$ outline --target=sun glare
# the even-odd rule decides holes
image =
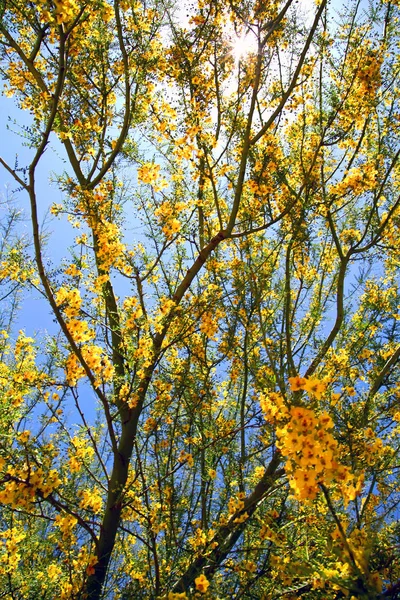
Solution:
[[[256,37],[250,32],[246,32],[239,36],[235,34],[232,35],[232,49],[231,51],[234,58],[236,65],[241,60],[251,53],[255,52],[257,48],[257,44]]]
[[[232,54],[233,54],[236,63],[242,59],[248,54],[255,51],[256,47],[256,41],[254,37],[249,33],[245,33],[233,40]]]

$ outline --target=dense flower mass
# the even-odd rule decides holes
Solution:
[[[277,446],[286,460],[285,469],[289,479],[289,483],[295,496],[300,500],[314,500],[323,485],[336,484],[339,488],[346,504],[361,494],[364,478],[363,471],[355,475],[349,467],[341,463],[341,457],[346,455],[346,449],[340,446],[334,436],[334,424],[330,415],[325,411],[316,411],[303,405],[293,405],[289,408],[285,406],[283,399],[280,395],[273,393],[261,395],[260,403],[266,420],[272,423],[276,423]],[[296,376],[289,378],[290,388],[292,392],[306,391],[311,400],[316,399],[320,400],[327,388],[327,384],[323,381]]]

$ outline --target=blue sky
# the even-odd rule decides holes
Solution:
[[[66,167],[62,159],[63,147],[54,137],[52,143],[47,149],[40,162],[37,171],[37,192],[39,212],[39,219],[44,231],[49,235],[49,244],[45,253],[47,265],[51,268],[59,266],[62,257],[66,256],[66,249],[72,242],[76,233],[65,219],[61,221],[54,218],[47,212],[50,205],[54,202],[60,202],[62,197],[56,183],[48,180],[52,173],[61,173]],[[34,155],[34,149],[28,149],[27,141],[23,136],[25,127],[29,126],[31,119],[29,112],[16,109],[14,98],[7,98],[0,95],[0,155],[13,169],[17,159],[19,168],[29,165]],[[53,322],[47,302],[42,298],[38,292],[31,290],[28,294],[26,290],[22,296],[21,309],[17,316],[16,329],[24,329],[27,335],[31,335],[46,331],[53,332],[58,329]],[[28,239],[32,238],[30,222],[30,212],[28,194],[23,190],[18,190],[18,185],[4,167],[0,167],[0,193],[2,197],[14,198],[17,206],[22,208],[23,214],[18,233]]]

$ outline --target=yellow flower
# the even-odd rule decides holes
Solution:
[[[210,584],[204,574],[201,574],[200,576],[195,579],[196,590],[200,591],[201,593],[205,593],[207,590]]]
[[[326,388],[326,384],[323,382],[316,379],[307,379],[303,389],[304,389],[310,394],[318,399],[320,399]]]
[[[50,581],[58,581],[62,572],[60,566],[55,564],[50,564],[47,569],[47,574]]]
[[[298,391],[304,389],[304,387],[307,381],[306,379],[299,376],[295,376],[297,377],[290,377],[289,380],[291,391]]]
[[[18,441],[21,443],[25,443],[29,441],[31,435],[29,430],[25,430],[18,435]]]
[[[144,183],[154,184],[157,180],[159,176],[160,165],[152,163],[146,163],[139,167],[137,172],[138,174],[138,178],[139,182]]]

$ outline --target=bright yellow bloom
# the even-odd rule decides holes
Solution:
[[[318,399],[320,399],[325,391],[326,389],[326,384],[323,382],[316,379],[307,379],[303,389],[309,393],[310,395],[314,396]]]
[[[298,391],[304,389],[304,387],[307,381],[306,379],[299,376],[295,376],[297,377],[290,377],[289,380],[291,391]]]
[[[196,590],[200,591],[201,593],[205,593],[207,590],[210,584],[204,574],[201,574],[200,576],[195,579]]]

